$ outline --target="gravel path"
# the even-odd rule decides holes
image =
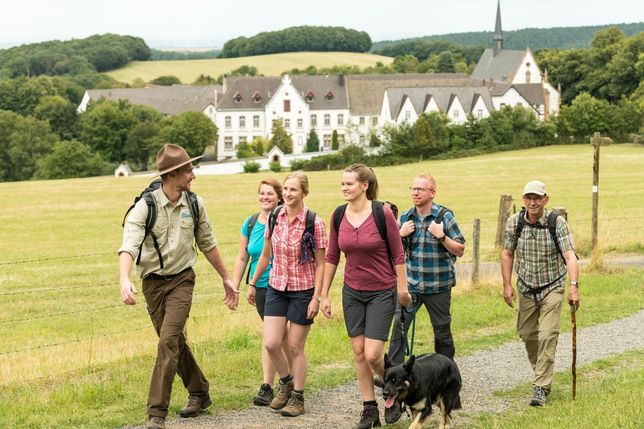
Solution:
[[[260,429],[267,428],[351,428],[356,422],[362,407],[356,381],[306,397],[307,414],[296,418],[284,418],[264,407],[255,407],[240,411],[218,415],[203,415],[193,419],[173,419],[168,421],[169,429],[243,428]],[[499,412],[509,407],[504,401],[491,395],[492,391],[508,388],[531,380],[532,376],[522,342],[515,341],[492,350],[482,351],[457,360],[463,379],[463,388],[461,392],[463,410],[456,414],[454,423],[457,428],[465,416],[484,411]],[[644,309],[628,317],[579,330],[577,336],[577,366],[644,347]],[[571,359],[570,334],[561,334],[555,362],[557,371],[569,371]],[[382,398],[378,397],[380,405],[382,419]],[[606,343],[606,338],[610,338],[610,348]]]

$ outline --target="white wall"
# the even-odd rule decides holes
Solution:
[[[515,74],[512,81],[513,84],[538,83],[542,82],[541,72],[535,59],[531,51],[528,49],[522,62]],[[528,70],[530,73],[530,82],[526,81],[526,73]]]

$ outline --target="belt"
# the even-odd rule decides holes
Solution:
[[[191,267],[189,267],[179,272],[179,273],[167,275],[161,275],[154,273],[149,274],[144,277],[144,280],[160,280],[169,281],[180,275],[184,274],[185,273],[189,270],[191,270]]]

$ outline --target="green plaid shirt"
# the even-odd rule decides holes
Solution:
[[[515,255],[514,262],[514,268],[518,277],[518,289],[524,296],[532,298],[533,294],[528,292],[532,289],[544,288],[536,294],[536,298],[539,302],[550,292],[555,289],[565,287],[565,276],[567,271],[565,262],[558,252],[547,227],[548,210],[544,210],[543,215],[537,222],[541,224],[541,228],[531,227],[526,215],[526,224],[518,240],[514,237],[519,216],[518,212],[508,219],[505,229],[503,247]],[[574,249],[573,240],[566,221],[563,217],[558,216],[556,226],[556,236],[563,253]]]

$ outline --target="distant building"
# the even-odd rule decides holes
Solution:
[[[528,47],[525,51],[503,49],[503,35],[501,21],[500,0],[497,6],[495,29],[493,39],[493,48],[489,48],[484,51],[472,75],[473,80],[480,81],[482,85],[489,87],[492,96],[495,109],[498,109],[505,105],[522,105],[533,109],[538,117],[542,120],[546,120],[552,115],[558,113],[560,104],[560,91],[555,88],[548,82],[547,73],[542,73],[532,52]]]
[[[199,86],[183,85],[173,85],[171,86],[151,86],[140,88],[97,89],[86,91],[77,109],[78,113],[86,112],[89,102],[103,99],[115,101],[120,100],[126,100],[133,104],[147,106],[155,109],[164,114],[173,116],[189,111],[202,112],[215,123],[218,94],[222,93],[222,85]]]
[[[499,1],[497,9],[493,47],[484,51],[471,77],[461,73],[372,75],[285,76],[277,77],[226,77],[222,85],[200,87],[181,85],[132,89],[87,90],[77,112],[85,111],[89,102],[103,98],[110,100],[127,100],[134,104],[150,106],[168,115],[176,115],[186,111],[201,111],[218,126],[217,160],[234,159],[239,143],[249,143],[258,138],[270,139],[273,121],[279,120],[292,139],[294,155],[304,152],[309,131],[315,130],[320,140],[320,151],[330,150],[333,132],[337,131],[340,147],[348,143],[367,146],[372,134],[380,134],[384,125],[392,124],[413,123],[423,113],[440,112],[446,115],[452,123],[464,123],[470,117],[480,119],[505,106],[521,105],[532,110],[539,119],[544,121],[559,111],[560,92],[548,82],[546,71],[543,75],[530,49],[524,51],[504,50]]]

